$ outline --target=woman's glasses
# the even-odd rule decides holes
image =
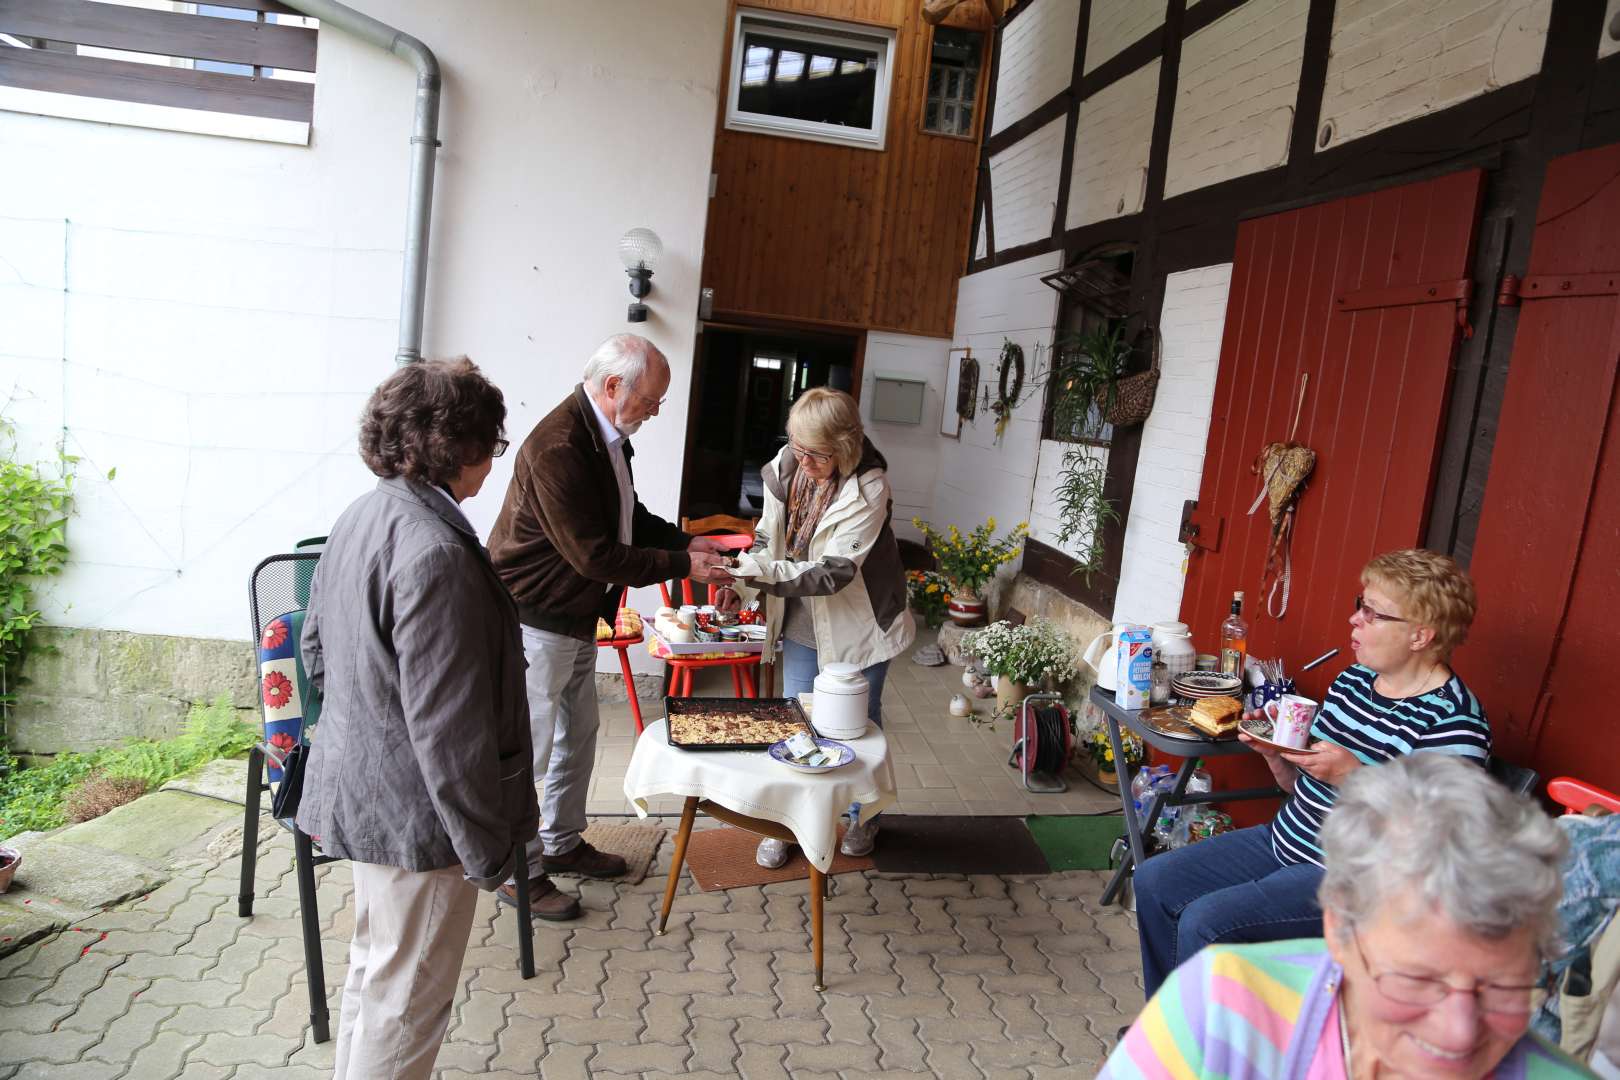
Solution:
[[[508,439],[502,438],[497,438],[493,444],[492,457],[499,458],[508,450],[510,443]]]
[[[1516,985],[1481,983],[1468,990],[1456,988],[1442,979],[1398,972],[1374,973],[1356,933],[1352,927],[1351,935],[1359,957],[1381,994],[1392,1002],[1417,1007],[1434,1008],[1456,992],[1473,995],[1481,1011],[1506,1017],[1523,1017],[1530,1012],[1533,993],[1540,984]]]
[[[795,444],[790,444],[791,451],[801,460],[818,465],[824,464],[832,460],[831,454],[808,450]]]
[[[1355,600],[1355,611],[1361,615],[1365,621],[1408,622],[1411,621],[1402,617],[1378,612],[1366,603],[1361,595],[1356,595]]]

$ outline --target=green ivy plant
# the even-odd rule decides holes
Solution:
[[[1107,472],[1106,458],[1084,446],[1074,446],[1066,452],[1062,461],[1054,496],[1058,522],[1058,539],[1063,546],[1077,540],[1074,550],[1076,565],[1072,573],[1083,574],[1089,584],[1093,576],[1104,569],[1104,526],[1121,520],[1116,507],[1104,494]]]
[[[1087,439],[1101,436],[1104,415],[1112,400],[1117,382],[1124,376],[1131,357],[1131,348],[1125,340],[1123,322],[1100,324],[1082,333],[1061,335],[1053,345],[1057,359],[1050,377],[1053,389],[1052,424],[1054,434],[1060,437]]]
[[[61,452],[55,472],[45,466],[19,460],[13,426],[0,416],[0,439],[6,446],[0,461],[0,717],[8,714],[28,651],[30,635],[41,616],[33,593],[40,578],[60,574],[67,560],[66,529],[71,506],[74,471],[78,459]]]

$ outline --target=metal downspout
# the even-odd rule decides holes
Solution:
[[[420,360],[425,302],[430,219],[436,159],[441,73],[435,56],[423,42],[335,0],[283,0],[289,7],[349,33],[410,62],[417,72],[403,267],[397,363],[402,365]]]

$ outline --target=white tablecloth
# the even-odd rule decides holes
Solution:
[[[810,862],[824,872],[831,866],[837,840],[837,823],[852,803],[860,803],[863,822],[896,800],[896,786],[885,735],[874,726],[860,739],[846,740],[857,759],[846,766],[823,773],[804,773],[771,759],[765,751],[688,751],[668,746],[665,720],[649,723],[637,742],[625,777],[624,791],[642,817],[647,815],[647,800],[658,795],[694,796],[712,801],[741,814],[776,821],[792,831]]]

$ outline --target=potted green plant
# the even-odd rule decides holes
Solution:
[[[1076,445],[1065,453],[1052,496],[1058,522],[1057,537],[1062,545],[1076,544],[1070,550],[1077,563],[1071,573],[1084,574],[1087,580],[1105,568],[1104,526],[1121,521],[1117,509],[1104,493],[1107,477],[1106,458],[1092,447]]]
[[[992,516],[982,525],[965,534],[953,523],[943,533],[919,518],[913,518],[912,523],[923,535],[942,573],[951,581],[948,615],[959,625],[973,625],[985,618],[986,606],[980,594],[1000,566],[1014,558],[1022,548],[1028,522],[1021,523],[1004,536],[995,538],[996,520]]]
[[[1056,435],[1073,438],[1096,438],[1113,403],[1116,384],[1123,378],[1131,356],[1131,347],[1125,340],[1123,323],[1101,323],[1081,333],[1061,335],[1055,344],[1058,359],[1051,377],[1054,389],[1053,428]]]
[[[1075,660],[1074,643],[1067,633],[1046,620],[1036,617],[1017,627],[1004,620],[963,636],[962,647],[964,652],[975,657],[986,671],[996,676],[997,715],[1009,715],[1022,699],[1040,685],[1066,678],[1073,672]]]

